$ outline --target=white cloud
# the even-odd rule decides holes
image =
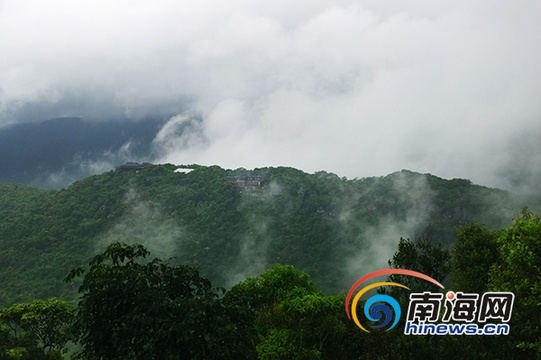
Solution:
[[[537,19],[541,6],[537,1],[410,1],[248,1],[59,1],[6,0],[0,3],[0,122],[19,120],[26,106],[34,104],[58,104],[45,107],[48,116],[82,114],[93,107],[66,107],[72,94],[85,94],[94,107],[134,115],[159,109],[188,110],[172,120],[155,141],[164,152],[162,160],[180,163],[203,163],[234,167],[288,165],[311,171],[323,169],[350,177],[381,175],[403,168],[450,177],[462,177],[490,185],[503,185],[497,176],[513,168],[508,153],[513,141],[529,130],[539,132],[541,105],[537,98],[541,90],[541,24]],[[188,135],[166,131],[190,113],[200,114],[203,122]],[[538,165],[538,157],[530,157],[529,164]]]

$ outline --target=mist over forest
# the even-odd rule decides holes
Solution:
[[[349,179],[322,170],[312,174],[290,167],[278,167],[225,169],[217,166],[129,163],[112,170],[84,178],[58,190],[11,183],[0,184],[0,227],[2,280],[0,320],[25,330],[21,338],[2,327],[9,351],[24,338],[30,341],[23,349],[30,356],[60,356],[68,338],[83,345],[83,356],[118,353],[119,358],[147,356],[160,357],[160,351],[174,352],[183,347],[196,358],[208,359],[207,350],[216,346],[219,355],[229,344],[232,358],[266,358],[265,352],[291,354],[287,344],[301,341],[296,351],[334,358],[348,354],[348,324],[343,317],[343,294],[360,275],[386,267],[414,269],[433,276],[447,286],[481,291],[492,284],[491,268],[498,265],[497,240],[507,235],[503,229],[521,221],[538,223],[532,212],[540,209],[535,198],[519,196],[508,191],[476,185],[466,179],[443,179],[433,175],[403,170],[385,176]],[[152,345],[151,356],[143,349],[172,335],[147,334],[146,346],[136,347],[129,343],[130,332],[144,329],[138,324],[122,330],[112,323],[110,331],[122,336],[103,338],[104,320],[124,313],[121,322],[128,321],[126,316],[168,324],[171,312],[177,312],[191,324],[173,322],[180,332],[201,327],[199,333],[218,328],[195,348],[192,340],[181,344],[178,337],[167,351],[162,345]],[[35,321],[57,324],[50,349],[40,347],[44,340],[25,319],[28,313],[39,314]],[[321,328],[299,322],[274,322],[297,314],[312,311],[311,320],[329,317]],[[68,334],[74,316],[81,317],[74,327],[96,338],[98,345]],[[217,325],[201,325],[201,312],[218,311],[213,306],[227,309],[208,319]],[[445,355],[449,349],[421,343],[421,350]],[[288,332],[286,345],[274,344],[275,331]],[[358,339],[366,351],[375,351],[368,337]],[[405,346],[399,343],[385,354],[391,358]],[[312,329],[314,338],[303,338],[305,325]],[[177,291],[188,291],[179,298],[167,298]],[[127,313],[125,304],[141,303]],[[336,331],[336,340],[321,340]],[[113,338],[115,350],[105,350]],[[254,348],[256,333],[263,337]],[[226,329],[230,321],[238,333]],[[485,345],[490,357],[495,347]],[[149,300],[158,308],[147,310]],[[233,342],[223,342],[224,337],[234,337]],[[89,271],[82,280],[86,263]],[[75,315],[75,302],[80,312]]]
[[[539,1],[350,0],[246,1],[129,0],[82,2],[63,0],[0,0],[0,360],[116,360],[221,359],[279,360],[404,359],[541,359],[541,283],[541,151],[541,29]],[[513,331],[504,336],[460,336],[405,336],[403,320],[391,332],[375,330],[400,311],[394,309],[379,323],[381,304],[362,299],[357,304],[373,331],[370,335],[344,314],[345,291],[362,275],[380,268],[416,270],[425,274],[448,289],[479,294],[513,292],[515,303],[509,325]],[[443,292],[393,274],[387,280],[405,282],[412,292]],[[404,313],[409,300],[407,291],[372,290],[392,297]]]
[[[0,235],[3,243],[2,262],[5,266],[3,303],[25,300],[31,295],[40,298],[46,295],[67,294],[68,288],[62,284],[62,275],[114,242],[143,245],[155,256],[197,266],[201,272],[219,286],[228,287],[277,263],[292,264],[309,273],[323,290],[330,293],[345,291],[358,274],[386,266],[401,238],[422,239],[450,248],[456,240],[458,228],[472,222],[481,223],[491,229],[504,228],[527,205],[533,210],[539,208],[535,198],[527,198],[502,190],[476,185],[465,179],[446,180],[435,176],[403,170],[383,177],[372,177],[350,180],[325,171],[309,174],[294,168],[280,167],[225,169],[217,166],[185,165],[180,167],[171,164],[149,165],[145,168],[122,168],[87,177],[59,190],[50,190],[8,183],[0,185],[4,216]]]
[[[173,117],[161,115],[136,120],[119,117],[115,118],[90,119],[78,118],[61,118],[7,125],[0,128],[0,182],[8,182],[28,184],[44,188],[59,189],[87,176],[111,170],[126,162],[161,162],[164,158],[164,152],[174,146],[189,153],[193,147],[199,148],[210,141],[205,135],[204,124],[205,120],[196,115]],[[486,185],[496,184],[502,188],[524,196],[534,196],[540,192],[541,176],[536,167],[538,155],[530,150],[541,144],[541,135],[534,131],[523,135],[516,139],[509,139],[508,162]],[[324,167],[317,170],[329,170]]]
[[[0,132],[12,140],[2,139],[0,176],[18,179],[56,187],[70,184],[73,180],[109,169],[129,159],[125,154],[133,146],[132,161],[149,159],[156,163],[219,165],[225,168],[289,166],[311,173],[321,170],[352,178],[386,175],[401,169],[434,174],[446,179],[463,178],[478,184],[534,195],[540,192],[541,158],[537,150],[541,141],[541,112],[537,95],[541,90],[539,66],[541,60],[538,1],[526,1],[519,5],[487,2],[371,1],[353,3],[348,0],[261,4],[238,1],[219,5],[210,0],[195,5],[164,0],[155,5],[123,1],[113,4],[97,3],[80,6],[59,0],[57,6],[49,7],[27,0],[3,2],[0,14],[0,34],[0,50],[4,56],[0,68]],[[63,156],[38,139],[29,144],[20,131],[32,133],[39,122],[60,118],[84,119],[84,124],[73,121],[87,135],[72,147],[68,121],[57,123],[57,133],[67,132],[61,139],[68,145]],[[149,118],[158,121],[158,132],[150,121],[143,137],[126,129],[145,128]],[[151,141],[152,153],[139,153],[138,147],[146,148]],[[84,141],[103,145],[92,145],[90,155]],[[127,134],[114,136],[121,127]],[[27,162],[28,169],[22,170],[20,163]],[[30,155],[19,159],[17,153]]]

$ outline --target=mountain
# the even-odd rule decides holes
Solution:
[[[0,183],[11,182],[33,184],[45,187],[61,187],[96,172],[96,167],[110,169],[114,163],[133,159],[149,160],[152,155],[151,144],[156,134],[167,119],[155,117],[134,121],[127,119],[106,119],[91,121],[73,117],[71,118],[56,118],[40,122],[16,124],[0,128]]]
[[[471,221],[482,222],[490,228],[500,228],[510,225],[513,217],[524,205],[532,206],[528,199],[520,198],[506,191],[480,186],[463,179],[446,180],[435,176],[403,170],[383,177],[348,179],[323,171],[310,174],[293,168],[279,167],[228,170],[217,166],[128,164],[115,170],[85,178],[61,190],[43,190],[26,185],[6,184],[0,186],[0,305],[53,296],[75,297],[76,286],[64,284],[63,280],[70,270],[83,265],[113,241],[144,244],[151,252],[151,256],[170,258],[172,262],[194,264],[217,286],[229,286],[248,276],[260,273],[274,263],[292,264],[309,273],[318,285],[327,292],[345,291],[359,275],[386,265],[400,238],[425,238],[448,247],[454,243],[456,228]]]

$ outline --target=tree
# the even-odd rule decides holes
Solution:
[[[498,239],[499,252],[501,257],[501,262],[495,265],[490,272],[490,289],[496,291],[509,291],[514,293],[515,301],[511,319],[512,337],[520,347],[527,352],[522,356],[541,359],[541,259],[541,217],[534,214],[525,208],[519,216],[515,218],[512,226],[504,230]]]
[[[417,271],[429,276],[441,283],[446,279],[450,271],[450,253],[438,243],[435,243],[424,237],[415,241],[408,239],[401,238],[398,245],[398,249],[388,263],[390,267],[397,269],[405,269]],[[461,353],[462,348],[457,348],[453,338],[447,337],[403,336],[403,322],[399,322],[397,328],[391,332],[382,333],[383,342],[390,344],[382,349],[383,358],[396,359],[436,359],[445,358],[455,355],[465,359],[465,354]],[[408,276],[390,275],[389,281],[397,282],[408,286],[412,291],[405,291],[401,288],[393,287],[385,288],[379,291],[390,295],[398,301],[403,311],[407,311],[410,300],[409,293],[421,293],[427,291],[438,292],[442,289],[424,280]]]
[[[27,356],[34,359],[41,358],[53,358],[60,357],[61,352],[64,352],[66,343],[71,340],[71,335],[70,328],[74,313],[75,307],[73,304],[56,298],[45,300],[35,300],[31,302],[18,304],[11,306],[0,311],[0,321],[4,323],[4,335],[12,344],[12,348],[7,350],[15,357],[19,356],[24,359]]]
[[[262,274],[258,276],[248,278],[233,286],[231,290],[226,295],[226,300],[231,303],[240,304],[255,311],[259,311],[277,304],[285,300],[308,294],[319,293],[318,289],[308,274],[298,269],[291,265],[286,265],[276,264],[268,269]]]
[[[254,349],[252,329],[248,313],[242,308],[226,305],[222,300],[220,291],[212,288],[208,280],[200,276],[196,268],[184,265],[170,266],[168,261],[157,259],[144,263],[144,259],[149,253],[143,246],[112,243],[103,254],[99,254],[90,262],[88,272],[81,268],[73,269],[66,281],[85,274],[79,291],[82,295],[77,309],[76,331],[83,349],[82,355],[89,359],[178,359],[179,357],[193,359],[236,359],[249,358]]]
[[[234,286],[226,296],[226,300],[243,306],[252,310],[254,314],[254,323],[258,333],[257,356],[261,360],[350,359],[352,352],[359,351],[359,344],[364,344],[355,332],[343,311],[344,296],[325,296],[320,292],[307,274],[290,265],[274,265],[262,274],[245,280]]]
[[[499,257],[497,240],[498,232],[489,230],[485,226],[477,223],[469,223],[459,229],[457,241],[452,249],[451,258],[451,263],[454,289],[458,291],[478,293],[486,292],[489,279],[489,270],[497,261]]]
[[[434,243],[426,238],[422,238],[416,241],[408,239],[401,238],[398,245],[398,249],[388,263],[391,268],[400,269],[405,269],[418,271],[433,278],[442,284],[450,271],[450,266],[449,262],[450,258],[449,252],[438,243]],[[398,275],[390,275],[390,281],[396,281],[409,287],[414,292],[420,292],[432,290],[437,292],[439,288],[425,281],[416,278]],[[409,302],[409,295],[404,298],[395,293],[397,300],[402,301],[404,304]],[[397,289],[393,288],[393,291]]]

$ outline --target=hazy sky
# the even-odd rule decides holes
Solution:
[[[376,0],[372,1],[309,0],[152,1],[0,0],[0,124],[64,116],[96,117],[121,114],[134,118],[158,112],[176,114],[154,140],[163,162],[215,164],[225,167],[293,166],[309,172],[327,170],[349,178],[382,175],[404,168],[450,178],[459,177],[490,186],[511,186],[513,178],[522,178],[522,186],[536,185],[541,178],[541,2],[537,0],[507,1]],[[196,114],[203,121],[180,136],[179,126]]]

